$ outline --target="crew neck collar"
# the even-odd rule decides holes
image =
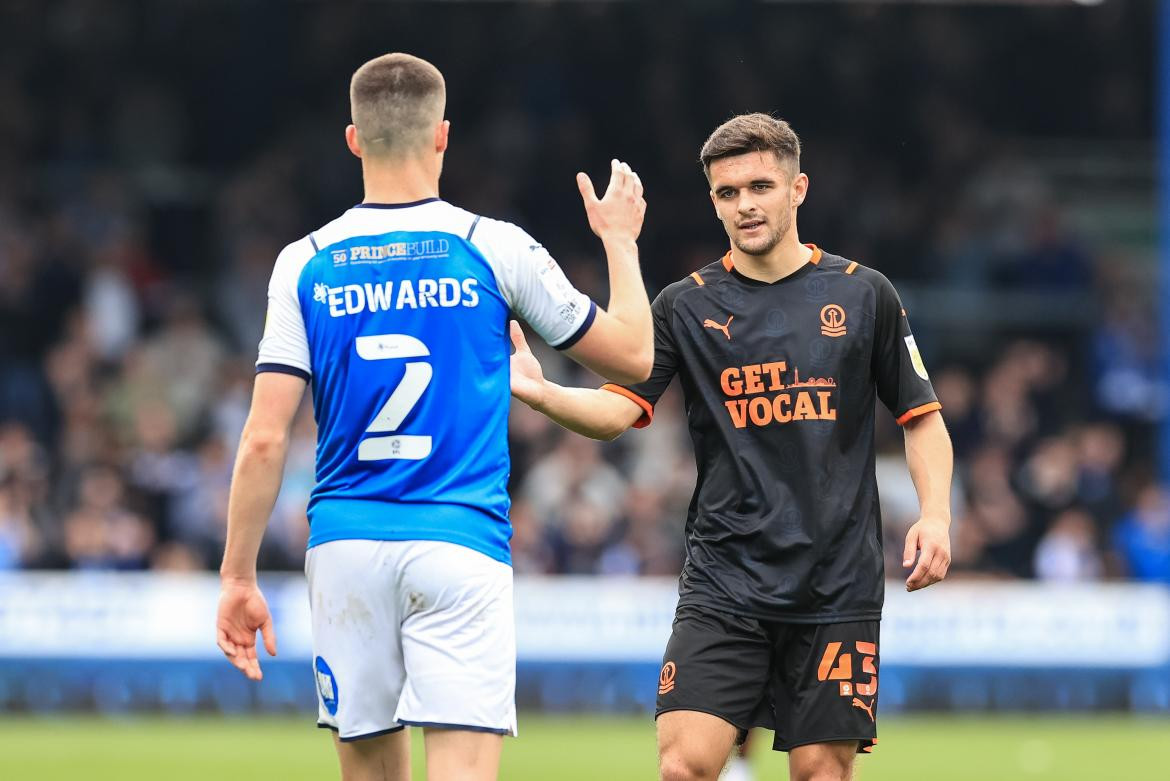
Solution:
[[[722,259],[722,264],[725,270],[740,280],[753,285],[764,286],[779,285],[802,277],[817,267],[823,256],[822,250],[814,244],[808,243],[803,245],[813,251],[813,255],[807,262],[788,275],[770,282],[753,278],[742,273],[735,267],[732,257],[732,252],[729,250]]]
[[[440,201],[439,197],[436,196],[405,203],[387,203],[365,202],[357,204],[354,208],[394,209],[408,208]]]

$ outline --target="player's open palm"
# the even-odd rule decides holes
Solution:
[[[533,407],[539,406],[544,394],[544,379],[541,365],[529,347],[519,323],[514,320],[509,322],[511,338],[515,351],[511,357],[511,392],[515,398]]]
[[[262,680],[262,675],[256,649],[256,632],[261,631],[266,652],[271,656],[276,656],[276,640],[274,627],[266,601],[256,584],[237,584],[225,582],[222,586],[216,624],[218,646],[229,660],[251,680]]]
[[[642,227],[646,206],[643,196],[643,187],[639,177],[628,165],[615,159],[611,163],[611,178],[607,189],[602,198],[597,198],[591,179],[583,172],[577,174],[577,183],[583,199],[591,229],[600,239],[635,240],[639,235]]]

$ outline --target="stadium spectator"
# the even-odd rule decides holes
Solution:
[[[1100,578],[1103,573],[1103,563],[1093,518],[1084,510],[1070,509],[1058,514],[1036,548],[1034,567],[1037,578],[1042,580],[1065,582],[1092,580]]]
[[[1153,484],[1141,489],[1134,509],[1119,522],[1114,532],[1114,543],[1130,576],[1137,580],[1170,583],[1170,499],[1164,486]]]

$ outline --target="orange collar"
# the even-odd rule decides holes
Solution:
[[[813,254],[809,262],[814,265],[818,265],[822,257],[823,253],[821,249],[814,244],[808,243],[803,245],[813,250]],[[729,250],[722,259],[722,263],[726,271],[730,272],[734,267],[731,250]]]

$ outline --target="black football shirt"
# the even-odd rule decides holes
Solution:
[[[812,260],[790,275],[771,284],[751,279],[735,270],[730,255],[665,288],[652,305],[656,355],[651,376],[641,384],[602,386],[638,402],[645,412],[635,427],[649,425],[655,404],[677,373],[681,381],[699,475],[686,522],[686,560],[680,580],[680,605],[695,604],[762,619],[812,623],[879,619],[884,596],[881,524],[875,473],[874,430],[875,394],[901,423],[940,408],[895,289],[881,273],[811,246]]]

